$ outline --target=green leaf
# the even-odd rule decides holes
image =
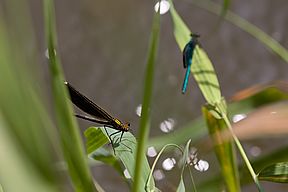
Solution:
[[[134,136],[129,132],[125,132],[123,135],[121,142],[120,141],[121,133],[116,134],[111,137],[113,141],[114,149],[116,157],[120,159],[124,166],[127,170],[133,182],[135,181],[135,177],[134,172],[136,161],[136,150],[137,142]],[[148,178],[149,172],[150,174],[150,169],[147,158],[145,156],[141,165],[141,171],[139,187],[140,186],[142,187],[138,189],[140,190],[138,191],[145,191],[145,184]],[[116,132],[112,129],[107,129],[105,132],[105,128],[101,128],[102,131],[105,135],[107,130],[107,132],[110,135]],[[152,180],[152,183],[154,187],[154,180]]]
[[[260,170],[268,164],[280,162],[288,161],[288,146],[283,147],[265,155],[260,157],[255,160],[252,160],[252,164],[255,169],[256,170]],[[208,191],[220,189],[222,184],[220,174],[216,174],[216,175],[209,178],[204,182],[201,183],[197,188],[201,191]],[[238,168],[241,176],[241,181],[240,181],[242,185],[251,183],[252,179],[245,165],[241,164]]]
[[[183,180],[183,176],[181,175],[180,183],[179,184],[177,188],[177,192],[185,192],[185,185]]]
[[[74,185],[75,189],[80,192],[97,191],[93,182],[87,161],[83,145],[81,140],[79,128],[76,122],[71,104],[68,98],[69,98],[68,93],[64,84],[64,79],[60,63],[60,59],[58,55],[56,55],[56,31],[54,15],[54,7],[53,0],[44,0],[45,26],[46,35],[46,39],[48,47],[50,69],[52,81],[52,86],[57,124],[59,128],[60,132],[63,153],[68,166],[68,169]]]
[[[210,136],[211,137],[214,144],[214,147],[218,160],[220,163],[222,173],[225,180],[228,191],[234,192],[235,191],[240,191],[239,175],[235,156],[235,151],[234,147],[232,143],[224,140],[221,136],[222,131],[227,129],[226,122],[222,119],[216,119],[210,112],[209,106],[205,106],[202,108],[203,116],[205,117],[209,132]]]
[[[271,181],[274,182],[283,183],[287,183],[288,181],[288,162],[279,162],[281,163],[276,163],[264,168],[264,169],[259,172],[258,176],[259,180]]]
[[[192,59],[191,71],[204,97],[209,104],[213,105],[221,101],[221,95],[219,83],[214,69],[212,64],[208,56],[202,48],[198,44],[194,51],[194,55]],[[175,38],[180,50],[182,51],[187,43],[189,42],[190,38],[191,31],[189,29],[178,14],[173,5],[172,0],[170,0],[170,12],[172,17],[174,29],[174,34]],[[180,63],[179,66],[183,66]]]
[[[97,161],[99,161],[105,163],[105,164],[110,166],[114,168],[120,175],[124,177],[123,171],[121,164],[117,158],[108,151],[107,150],[103,148],[100,148],[94,151],[89,154],[89,157]]]
[[[142,101],[142,109],[139,129],[138,142],[135,162],[136,162],[134,169],[134,173],[133,175],[135,178],[132,188],[132,191],[136,192],[144,190],[145,184],[148,177],[149,172],[148,170],[147,177],[143,181],[143,163],[145,166],[146,143],[149,135],[150,127],[150,116],[152,96],[153,87],[154,73],[155,65],[158,52],[158,48],[160,28],[160,7],[158,12],[154,14],[151,34],[150,39],[147,59],[144,84],[144,89]]]
[[[104,145],[109,142],[108,138],[106,136],[102,131],[100,128],[93,127],[89,127],[91,128],[86,129],[84,133],[84,134],[86,138],[86,149],[88,154],[89,154],[95,151],[99,148],[103,146]]]
[[[191,138],[186,144],[185,148],[183,152],[183,156],[181,162],[182,160],[182,167],[180,181],[177,188],[177,192],[185,192],[185,186],[183,178],[184,171],[185,167],[187,164],[187,163],[189,156],[189,149],[191,141]]]
[[[17,142],[15,142],[15,136],[9,133],[9,126],[5,122],[0,112],[0,180],[3,185],[4,189],[0,186],[0,191],[5,191],[6,192],[10,191],[33,192],[39,192],[37,191],[46,192],[54,192],[59,191],[56,185],[48,180],[43,178],[39,171],[35,166],[32,161],[27,160],[27,154],[23,153],[23,148],[19,147]],[[17,183],[14,182],[17,181]]]
[[[43,95],[39,87],[43,87],[41,79],[36,75],[41,74],[38,65],[36,57],[36,46],[30,17],[26,1],[4,0],[5,8],[5,12],[1,12],[0,21],[0,121],[1,148],[0,153],[0,181],[6,191],[48,191],[57,189],[52,189],[58,184],[59,178],[53,166],[54,158],[57,157],[55,153],[58,149],[55,133],[55,128],[52,124],[48,114]],[[17,180],[17,185],[14,184]]]

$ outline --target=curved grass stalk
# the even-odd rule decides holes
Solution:
[[[226,14],[224,17],[224,19],[235,25],[244,31],[248,33],[265,45],[270,50],[275,53],[288,63],[288,50],[275,40],[259,28],[236,14],[228,10],[227,10]],[[185,0],[185,2],[193,3],[194,4],[199,7],[217,15],[221,15],[221,6],[211,1],[205,1],[201,0],[190,2],[192,1]]]
[[[260,184],[257,176],[247,156],[239,140],[235,134],[234,133],[232,129],[231,123],[230,122],[227,116],[228,115],[223,115],[223,118],[229,130],[236,145],[249,171],[257,187],[260,192],[264,192],[264,191]]]

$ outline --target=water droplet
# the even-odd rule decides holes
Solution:
[[[126,179],[131,179],[131,175],[129,173],[127,169],[125,169],[124,172],[123,172]]]
[[[47,48],[45,52],[45,56],[48,60],[49,58],[49,52]],[[56,56],[56,50],[54,48],[54,52]]]
[[[165,175],[162,170],[157,169],[157,171],[156,169],[153,173],[153,177],[156,178],[154,179],[158,181],[164,179],[165,177]]]
[[[164,169],[168,171],[173,169],[176,163],[176,160],[173,158],[168,158],[164,160],[162,164],[163,169]]]
[[[204,172],[208,170],[209,168],[209,163],[208,162],[203,160],[199,160],[194,166],[195,169],[201,172]]]
[[[256,146],[254,146],[250,148],[250,151],[249,151],[252,156],[256,157],[260,155],[262,151],[260,147]]]
[[[245,114],[237,114],[233,116],[232,121],[235,123],[240,121],[246,118],[248,116]]]
[[[175,120],[171,118],[167,118],[169,119],[163,121],[163,122],[160,123],[160,130],[165,133],[167,133],[173,130],[175,125]]]
[[[161,0],[160,3],[158,2],[155,4],[154,9],[156,13],[159,9],[159,4],[160,6],[160,13],[161,15],[164,14],[169,11],[170,7],[170,5],[168,1],[166,0]]]
[[[154,157],[158,154],[157,153],[156,149],[152,146],[153,147],[149,147],[147,150],[147,156],[152,157]]]
[[[142,106],[143,105],[139,104],[136,109],[136,112],[137,116],[141,117],[142,107]]]

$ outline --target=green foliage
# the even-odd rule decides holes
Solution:
[[[209,110],[209,106],[204,106],[202,109],[203,115],[206,120],[207,126],[208,126],[209,134],[211,135],[214,145],[214,150],[220,164],[223,177],[224,180],[229,191],[233,192],[234,191],[240,191],[240,187],[238,171],[234,171],[237,170],[236,164],[236,160],[235,151],[233,147],[233,143],[229,141],[225,141],[221,135],[222,131],[226,129],[227,125],[223,119],[216,119],[214,115],[211,114]]]
[[[144,85],[144,89],[142,103],[141,119],[140,121],[138,141],[135,163],[134,176],[135,176],[132,191],[137,192],[144,189],[140,184],[141,183],[141,174],[146,151],[146,143],[149,135],[150,125],[150,117],[151,105],[153,85],[154,73],[155,64],[158,52],[158,47],[160,28],[160,15],[159,11],[154,14],[153,23],[150,40],[147,59],[145,76]],[[145,179],[144,183],[147,181]]]
[[[262,180],[276,182],[283,183],[287,183],[288,181],[288,162],[279,162],[281,163],[276,163],[268,166],[261,170],[258,175],[259,179]]]
[[[92,179],[90,171],[88,167],[87,160],[85,156],[84,149],[80,136],[79,128],[76,122],[71,104],[67,98],[69,98],[68,93],[64,84],[64,78],[63,76],[59,58],[56,54],[56,34],[54,14],[54,5],[52,0],[44,0],[45,29],[46,33],[46,39],[48,46],[49,63],[52,80],[52,84],[53,96],[55,104],[55,111],[58,127],[60,131],[60,135],[62,147],[65,159],[67,163],[71,178],[72,178],[75,190],[80,192],[97,191]]]
[[[71,180],[75,191],[104,191],[97,182],[93,180],[88,165],[87,158],[72,108],[65,86],[59,57],[56,53],[57,46],[54,9],[53,0],[44,0],[45,28],[49,57],[49,65],[51,73],[51,80],[54,102],[54,109],[59,135],[47,111],[46,102],[40,87],[44,87],[39,74],[39,70],[35,56],[36,50],[33,28],[28,14],[27,1],[5,0],[5,4],[8,8],[4,13],[0,7],[0,133],[0,191],[47,192],[63,191],[63,181],[60,175],[68,176]],[[221,132],[231,127],[228,115],[228,110],[230,116],[241,113],[248,113],[259,107],[288,99],[287,84],[282,82],[263,86],[258,86],[237,95],[227,104],[222,96],[217,76],[211,61],[202,47],[197,45],[195,51],[191,71],[207,103],[203,108],[203,117],[197,119],[171,134],[150,139],[148,144],[160,151],[153,164],[151,170],[145,155],[150,126],[150,116],[155,65],[158,52],[158,47],[160,27],[160,14],[155,12],[148,51],[143,91],[142,114],[140,124],[138,142],[131,133],[125,132],[120,143],[120,133],[112,136],[113,144],[107,145],[111,150],[104,146],[110,142],[104,128],[89,127],[85,132],[87,153],[89,158],[110,166],[117,171],[128,184],[132,184],[133,191],[157,191],[152,175],[159,157],[172,146],[178,148],[182,154],[182,164],[177,191],[187,191],[184,180],[184,169],[189,167],[188,163],[190,142],[197,143],[203,141],[202,138],[209,134],[215,144],[214,149],[220,163],[222,178],[219,173],[207,179],[197,187],[199,191],[212,191],[222,185],[223,179],[229,191],[239,191],[239,181],[243,185],[252,182],[251,173],[252,167],[257,170],[259,179],[267,181],[287,183],[287,170],[288,152],[286,146],[251,161],[251,166],[243,151],[239,145],[240,152],[246,163],[236,166],[233,144],[221,138]],[[288,62],[288,51],[271,37],[247,21],[228,10],[231,0],[223,0],[222,7],[210,1],[193,1],[194,4],[219,15],[258,39],[262,44]],[[170,13],[172,17],[174,36],[181,52],[190,38],[191,31],[178,14],[171,1]],[[55,165],[64,155],[65,171],[60,174],[56,173]],[[125,179],[123,172],[126,169],[132,179]],[[116,131],[112,129],[106,129],[109,135]],[[178,146],[188,141],[184,149]],[[261,190],[258,180],[254,180],[259,190]],[[28,44],[33,49],[27,49]],[[207,132],[206,126],[204,120],[209,128]],[[239,144],[237,140],[234,135],[234,140]],[[238,169],[241,177],[238,177]]]
[[[207,102],[213,105],[221,101],[221,95],[219,83],[214,69],[212,64],[210,60],[205,52],[201,47],[197,45],[195,49],[195,55],[192,59],[191,71],[201,91]],[[181,51],[182,51],[187,43],[190,39],[190,35],[192,33],[178,14],[173,5],[172,1],[170,0],[171,7],[170,8],[170,12],[172,17],[174,28],[174,35],[177,43]]]

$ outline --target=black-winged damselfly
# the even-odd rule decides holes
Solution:
[[[69,91],[70,97],[73,104],[75,104],[79,109],[92,116],[89,116],[77,114],[75,116],[79,118],[93,122],[104,125],[104,130],[105,128],[106,133],[109,138],[112,145],[114,148],[114,144],[111,138],[114,135],[121,132],[120,141],[120,143],[124,133],[125,132],[129,131],[130,123],[123,123],[118,119],[113,117],[104,110],[74,88],[67,82],[65,82],[66,85]],[[109,135],[106,129],[107,128],[111,128],[117,130],[117,131]]]

